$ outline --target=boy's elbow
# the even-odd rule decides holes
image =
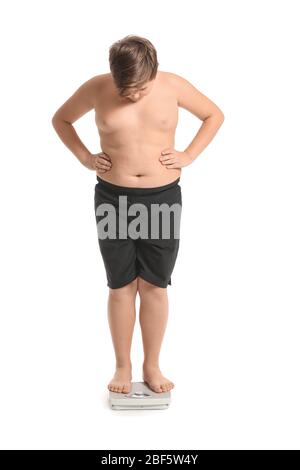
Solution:
[[[223,112],[221,111],[219,111],[218,116],[222,124],[223,120],[224,122],[225,117]]]
[[[54,128],[60,123],[65,121],[57,114],[57,112],[52,116],[52,120],[51,121]]]
[[[208,117],[212,118],[214,121],[220,125],[222,124],[225,118],[224,114],[223,113],[220,109],[218,109],[209,116]]]
[[[58,120],[57,113],[56,113],[52,116],[52,120],[51,121],[53,126],[55,127],[55,123],[56,124]]]

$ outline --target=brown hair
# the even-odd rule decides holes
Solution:
[[[157,54],[156,50],[152,43],[146,38],[134,35],[127,35],[127,36],[111,45],[109,49],[109,60],[110,68],[115,85],[119,89],[120,95],[124,92],[126,88],[135,87],[139,87],[156,77],[158,67]]]

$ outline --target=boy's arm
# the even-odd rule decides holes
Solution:
[[[187,110],[203,121],[202,125],[193,140],[184,152],[190,156],[191,160],[195,160],[198,155],[204,150],[213,138],[224,121],[224,115],[220,108],[212,101],[187,80],[176,74],[170,74],[177,97],[178,106]]]
[[[52,117],[52,125],[63,142],[78,159],[81,163],[91,169],[94,169],[91,154],[80,139],[72,124],[85,114],[94,108],[95,87],[99,81],[99,77],[97,76],[90,79],[81,85],[66,102],[62,104]]]

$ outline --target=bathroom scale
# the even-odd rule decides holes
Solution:
[[[145,382],[133,382],[131,386],[131,391],[126,394],[117,392],[109,391],[109,403],[112,409],[117,410],[140,410],[142,409],[147,410],[166,409],[169,407],[171,399],[171,391],[158,393],[150,389]]]

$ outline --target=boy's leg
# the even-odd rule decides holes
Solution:
[[[159,367],[159,356],[162,342],[167,324],[168,314],[168,297],[167,288],[171,283],[171,277],[178,254],[179,247],[178,228],[180,221],[181,207],[182,203],[181,188],[176,181],[169,185],[157,188],[150,193],[146,191],[144,195],[139,197],[139,202],[144,202],[148,208],[148,227],[159,227],[159,237],[155,236],[137,240],[138,289],[140,297],[140,322],[142,333],[144,352],[143,375],[144,380],[152,390],[159,393],[168,391],[174,388],[174,383],[164,377]],[[161,224],[157,219],[156,212],[151,210],[158,206],[170,209],[166,213],[165,224]],[[167,233],[163,235],[163,225],[166,229],[167,222],[170,224]],[[170,216],[171,207],[175,209],[174,218]]]
[[[113,289],[109,288],[108,307],[108,318],[116,359],[116,371],[113,378],[109,384],[108,389],[115,392],[129,393],[131,388],[132,372],[130,354],[132,339],[136,317],[136,306],[135,306],[137,291],[137,277],[135,280],[121,288]]]
[[[144,351],[143,378],[152,390],[159,393],[171,390],[174,386],[173,382],[163,376],[159,368],[159,357],[161,346],[167,323],[168,315],[168,303],[167,288],[162,288],[150,283],[138,276],[138,290],[140,297],[140,312],[139,319],[141,327]]]

